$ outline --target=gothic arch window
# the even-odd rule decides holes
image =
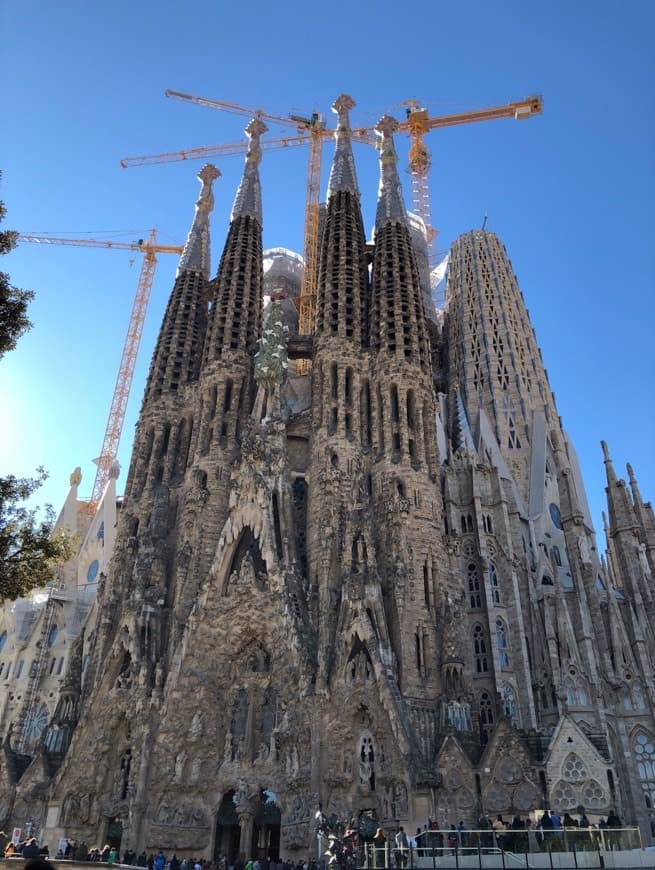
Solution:
[[[2,635],[0,635],[0,652],[3,650],[6,644],[8,636],[6,631],[3,631]]]
[[[500,588],[498,576],[496,568],[493,563],[489,563],[488,569],[489,571],[489,579],[492,599],[493,603],[497,605],[501,604]]]
[[[510,666],[509,653],[509,645],[505,623],[501,618],[497,618],[495,623],[496,645],[499,661],[502,668],[507,668]]]
[[[641,731],[633,741],[633,753],[646,809],[652,813],[655,809],[655,739]]]
[[[468,564],[467,574],[468,572],[468,585],[470,600],[470,607],[474,609],[479,609],[482,605],[481,601],[479,572],[477,566],[472,562]]]
[[[488,673],[488,662],[485,637],[483,628],[480,624],[476,624],[473,629],[474,651],[475,664],[477,673]]]
[[[50,629],[48,634],[47,643],[48,647],[52,647],[56,640],[58,633],[58,627],[54,624]]]
[[[488,692],[483,692],[480,697],[479,708],[480,739],[483,746],[488,743],[489,737],[494,725],[494,717],[492,700]]]
[[[376,775],[375,771],[376,759],[376,750],[372,735],[367,731],[360,737],[358,755],[360,784],[365,786],[368,785],[373,792],[375,789]]]
[[[560,550],[558,546],[553,546],[552,551],[553,557],[557,566],[562,568],[562,562]]]

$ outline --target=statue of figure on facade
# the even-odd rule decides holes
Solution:
[[[591,559],[588,541],[585,536],[579,535],[577,541],[580,558],[583,564],[591,564]]]
[[[651,571],[647,556],[646,546],[642,541],[637,548],[639,561],[644,574],[650,577]]]

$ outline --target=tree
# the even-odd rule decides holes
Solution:
[[[27,307],[34,295],[31,291],[19,290],[11,285],[9,275],[0,271],[0,359],[8,351],[14,349],[20,336],[30,328],[32,324],[27,316]],[[0,231],[0,254],[6,254],[15,247],[18,233],[11,231]],[[6,209],[4,202],[0,200],[0,223],[4,220]]]
[[[54,516],[51,506],[46,506],[42,516],[38,518],[39,508],[29,509],[20,504],[36,492],[48,475],[40,467],[35,478],[0,477],[0,600],[17,598],[26,594],[32,589],[44,586],[53,579],[56,566],[68,560],[73,554],[73,539],[63,530],[52,531]],[[15,347],[20,336],[32,326],[27,315],[27,306],[34,294],[10,286],[8,274],[0,272],[0,358]],[[16,244],[17,232],[3,230],[0,234],[0,254],[7,254]],[[4,203],[0,200],[0,223],[4,218],[6,211]]]
[[[18,478],[11,476],[0,479],[0,600],[14,599],[25,595],[35,588],[43,587],[53,580],[55,568],[73,556],[73,539],[65,529],[52,530],[54,515],[51,507],[47,506],[39,518],[40,507],[28,508],[21,504],[33,494],[48,477],[43,468],[38,468],[36,478]]]

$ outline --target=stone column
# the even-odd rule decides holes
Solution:
[[[254,818],[254,812],[252,808],[248,807],[243,808],[239,807],[237,811],[239,817],[240,829],[240,837],[239,852],[242,859],[246,862],[251,857],[253,832]]]

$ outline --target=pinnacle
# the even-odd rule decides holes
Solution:
[[[220,177],[221,173],[213,164],[205,164],[196,176],[201,183],[201,190],[196,205],[196,210],[193,222],[180,261],[177,273],[178,276],[185,271],[192,271],[201,272],[205,278],[209,277],[210,266],[209,257],[209,215],[214,207],[214,199],[212,189],[213,181]]]
[[[376,216],[376,229],[380,228],[389,222],[394,221],[406,224],[408,220],[402,192],[402,188],[397,169],[397,154],[394,147],[393,134],[399,127],[398,122],[392,117],[385,114],[378,122],[376,130],[380,139],[380,176],[379,195]]]
[[[260,118],[255,117],[248,124],[245,131],[250,139],[246,156],[244,173],[235,197],[231,218],[233,220],[239,216],[252,216],[262,225],[261,190],[258,168],[262,155],[260,143],[260,136],[269,129]]]
[[[355,104],[354,100],[349,96],[342,93],[335,101],[332,106],[333,110],[339,117],[335,136],[336,140],[336,148],[328,185],[328,198],[338,191],[347,191],[353,193],[359,197],[359,191],[357,181],[350,134],[350,127],[348,112]]]

